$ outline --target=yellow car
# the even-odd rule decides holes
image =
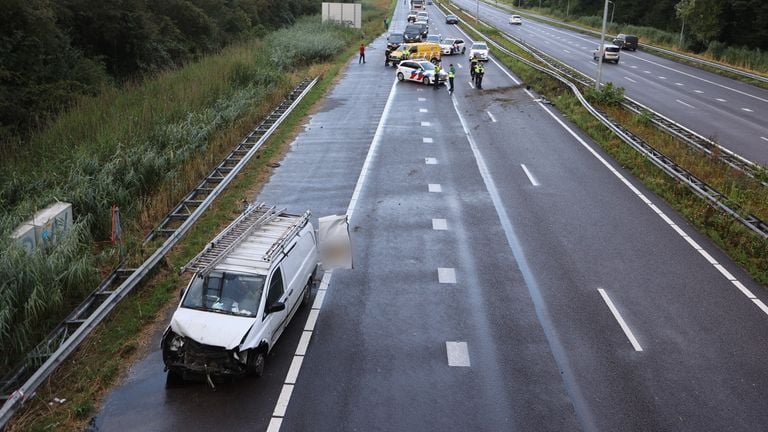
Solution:
[[[441,46],[437,43],[409,43],[400,45],[400,47],[390,53],[389,59],[396,67],[402,60],[426,60],[436,64],[441,61]]]

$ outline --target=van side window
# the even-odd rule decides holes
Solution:
[[[283,294],[284,290],[283,280],[281,272],[279,268],[274,272],[270,284],[266,303],[266,307],[268,307],[274,303],[279,301]]]

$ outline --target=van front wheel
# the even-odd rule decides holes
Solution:
[[[310,276],[308,280],[304,289],[302,300],[302,306],[306,307],[310,305],[311,299],[311,289],[312,285],[313,277]]]

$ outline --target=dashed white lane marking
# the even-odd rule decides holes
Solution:
[[[740,109],[744,110],[742,111],[749,112],[755,112],[751,109],[747,108],[744,107]]]
[[[266,432],[279,432],[281,425],[282,421],[282,417],[272,417]]]
[[[433,230],[446,230],[448,229],[447,224],[447,220],[445,219],[432,219],[432,224]]]
[[[303,356],[299,355],[295,355],[292,361],[287,374],[285,381],[286,384],[295,384],[303,361]]]
[[[768,137],[765,137],[761,136],[760,138],[763,140],[768,141]]]
[[[433,143],[433,138],[429,137],[423,137],[422,139],[423,143]]]
[[[630,341],[636,351],[644,351],[640,345],[631,330],[622,317],[607,294],[604,289],[600,288],[599,287],[598,291],[603,299],[618,322],[623,331]]]
[[[436,158],[430,157],[425,157],[425,164],[430,165],[434,165],[438,164],[438,162]]]
[[[431,123],[426,121],[422,121],[421,123],[420,121],[421,126],[427,127],[431,126]]]
[[[764,313],[768,315],[768,306],[767,306],[759,299],[753,299],[753,301]]]
[[[631,65],[630,68],[637,69],[638,67],[639,66],[633,65]]]
[[[474,84],[470,81],[469,83],[468,81],[469,86],[474,89],[475,88]]]
[[[694,92],[699,94],[703,94],[704,92],[701,90],[696,89],[695,91],[694,89]]]
[[[427,113],[428,111],[428,109],[424,108],[420,108],[419,111],[421,113]]]
[[[458,68],[460,68],[460,69],[464,67],[459,63],[457,63]]]
[[[570,53],[570,51],[568,50],[563,49],[564,52],[566,53]]]
[[[455,284],[456,280],[455,269],[453,268],[438,268],[438,282],[444,284]]]
[[[717,101],[722,102],[727,102],[727,100],[722,98],[716,98]]]
[[[314,309],[312,310],[311,310],[307,319],[304,330],[307,331],[313,331],[316,324],[317,318],[320,310]]]
[[[651,74],[652,72],[648,70],[644,70],[643,73],[647,74]]]
[[[374,157],[383,135],[383,126],[391,110],[396,91],[397,80],[395,79],[392,84],[389,95],[356,183],[345,214],[351,219]],[[326,271],[322,279],[314,302],[306,323],[305,328],[296,350],[295,356],[304,356],[306,352],[321,307],[332,276],[332,271]],[[295,381],[298,376],[302,362],[296,362],[297,366],[292,365],[293,373],[290,368],[267,429],[268,432],[279,432],[290,400],[294,385],[287,381],[291,380]]]
[[[550,44],[550,42],[548,41],[544,41],[545,44]],[[533,35],[532,32],[531,34]]]
[[[284,417],[294,386],[295,385],[289,384],[284,384],[280,394],[275,408],[273,412],[273,416],[280,417]]]
[[[658,78],[662,80],[666,80],[667,78],[663,76],[659,76]]]
[[[440,193],[442,192],[442,188],[440,184],[428,184],[428,191],[431,193]]]
[[[420,97],[419,96],[418,101],[422,102],[427,100],[425,99],[427,98]]]
[[[676,103],[677,102],[681,104],[690,108],[694,108],[695,110],[695,107],[678,99],[676,99]]]
[[[446,341],[446,349],[448,365],[452,367],[471,367],[468,349],[467,342],[460,342]]]
[[[521,166],[527,176],[529,180],[533,186],[539,186],[539,184],[535,178],[526,166],[525,164],[521,164]]]
[[[633,83],[637,83],[638,82],[630,78],[625,76],[624,79],[628,81]]]
[[[311,340],[312,332],[308,331],[304,331],[301,337],[295,354],[299,356],[305,355],[310,341]]]
[[[678,86],[684,86],[684,84],[679,82],[676,82],[675,85]]]
[[[493,115],[490,111],[486,111],[487,115],[488,115],[492,122],[497,122],[496,118]]]

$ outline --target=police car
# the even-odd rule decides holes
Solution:
[[[442,54],[447,55],[459,54],[464,54],[466,50],[465,43],[463,39],[455,38],[447,38],[440,42]]]
[[[409,80],[423,83],[426,85],[434,84],[435,74],[435,67],[431,62],[424,60],[407,60],[401,62],[398,67],[396,74],[399,81]],[[447,71],[441,70],[438,78],[440,82],[445,82],[448,76]]]

